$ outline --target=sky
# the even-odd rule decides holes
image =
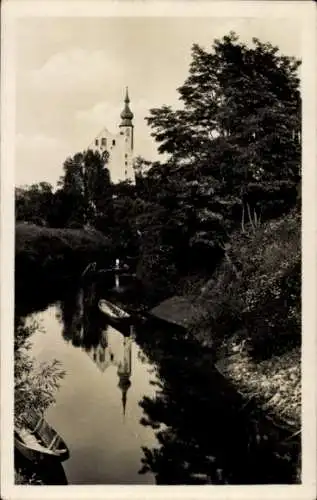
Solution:
[[[242,42],[251,43],[252,36],[278,46],[283,54],[301,58],[300,31],[295,19],[224,18],[200,17],[196,18],[160,17],[85,17],[81,18],[61,17],[20,18],[16,26],[16,119],[15,123],[16,141],[16,160],[15,183],[19,186],[43,181],[50,182],[54,187],[62,172],[62,164],[67,157],[84,150],[104,126],[115,133],[119,124],[125,89],[128,85],[131,102],[130,106],[134,114],[135,136],[134,156],[141,155],[150,161],[158,158],[157,145],[150,135],[150,130],[145,121],[149,109],[165,105],[179,106],[177,88],[184,83],[188,73],[193,43],[198,43],[206,49],[211,48],[213,40],[235,30]]]

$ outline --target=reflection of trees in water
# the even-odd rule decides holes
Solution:
[[[71,294],[64,300],[59,303],[59,313],[63,327],[62,332],[63,338],[77,347],[83,347],[88,350],[92,347],[96,347],[100,342],[103,347],[106,347],[107,338],[106,337],[108,326],[105,316],[98,309],[97,304],[98,300],[94,286],[82,288]]]
[[[138,351],[137,356],[138,360],[143,364],[147,364],[149,362],[148,358],[142,351]]]
[[[155,474],[157,484],[248,484],[287,483],[292,482],[292,468],[287,460],[281,460],[275,454],[277,442],[263,435],[256,435],[253,425],[247,412],[241,410],[242,402],[237,394],[218,372],[212,370],[211,362],[204,349],[195,343],[171,336],[166,332],[152,333],[141,340],[142,334],[138,337],[138,342],[152,361],[157,362],[160,379],[155,397],[144,397],[140,403],[145,415],[140,422],[144,425],[151,426],[155,431],[159,446],[152,449],[143,447],[142,467],[140,473],[151,471]]]
[[[67,300],[67,297],[71,295],[76,291],[77,285],[67,282],[51,282],[48,287],[47,283],[40,286],[36,283],[34,283],[29,279],[22,291],[17,286],[15,298],[15,312],[17,316],[27,316],[33,313],[37,313],[46,310],[49,305],[56,304],[56,300]]]
[[[68,295],[65,299],[61,301],[59,305],[60,311],[61,322],[63,326],[62,330],[62,334],[63,338],[67,341],[73,341],[74,337],[76,337],[80,331],[82,323],[82,316],[83,312],[82,301],[82,290],[80,289],[75,292]]]

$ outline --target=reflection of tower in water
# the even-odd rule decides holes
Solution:
[[[117,372],[119,377],[119,381],[118,386],[121,390],[122,394],[122,406],[123,414],[125,417],[127,398],[127,394],[128,390],[131,385],[130,376],[131,378],[132,362],[132,340],[131,336],[129,337],[124,337],[123,350],[123,361],[119,363]]]
[[[101,333],[98,345],[96,346],[92,346],[86,349],[86,351],[89,356],[94,362],[101,372],[104,372],[110,365],[114,364],[114,358],[110,347],[108,344],[108,329],[104,329]]]
[[[127,392],[131,385],[130,379],[132,371],[132,349],[133,327],[131,326],[130,336],[126,337],[121,334],[118,331],[107,328],[102,331],[99,341],[98,346],[92,346],[88,349],[86,348],[87,353],[101,372],[105,372],[108,367],[112,366],[117,367],[117,374],[119,379],[118,386],[122,394],[121,398],[123,415],[125,417],[127,400]]]
[[[85,351],[89,357],[102,373],[110,366],[117,367],[117,374],[119,379],[118,386],[122,394],[121,398],[123,414],[125,417],[127,400],[127,394],[131,384],[130,380],[132,367],[132,339],[134,336],[134,326],[130,324],[130,333],[128,337],[111,327],[107,322],[104,315],[99,312],[96,306],[97,298],[96,288],[94,284],[80,289],[68,300],[61,302],[61,317],[63,324],[63,336],[65,340],[71,341],[74,346],[79,347]],[[120,269],[120,260],[116,259],[115,269]],[[116,286],[120,287],[119,280],[119,275],[116,275]]]
[[[62,334],[64,339],[67,341],[71,341],[74,346],[81,346],[84,334],[83,318],[84,312],[84,293],[82,289],[79,289],[73,294],[66,298],[60,302],[60,313],[63,326]]]

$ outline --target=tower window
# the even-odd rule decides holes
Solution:
[[[95,144],[97,147],[99,143],[98,139],[95,139]]]
[[[113,138],[112,143],[112,145],[115,146],[116,142]]]
[[[107,143],[106,138],[103,137],[101,140],[101,145],[105,147],[106,147]]]
[[[125,153],[125,158],[129,157],[128,156],[128,155],[129,154]]]
[[[127,176],[127,170],[125,170],[125,176]]]
[[[125,166],[127,166],[127,161],[125,161]]]

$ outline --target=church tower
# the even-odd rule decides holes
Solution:
[[[132,337],[124,337],[124,345],[123,362],[120,362],[118,369],[119,382],[118,386],[121,390],[122,396],[121,401],[122,399],[122,403],[123,415],[125,416],[127,398],[127,394],[128,390],[131,385],[130,376],[131,378],[131,371],[132,351],[131,353],[132,345]]]
[[[107,162],[107,166],[109,170],[111,181],[115,183],[122,181],[129,181],[135,184],[135,174],[133,166],[134,132],[133,120],[134,116],[129,106],[130,102],[128,91],[126,87],[124,102],[124,107],[120,115],[121,121],[119,125],[119,131],[113,135],[106,127],[103,128],[88,147],[89,150],[98,151],[101,155],[108,151],[109,157]]]
[[[129,106],[130,102],[128,91],[128,87],[126,87],[126,92],[124,102],[124,108],[121,114],[121,122],[119,126],[120,130],[120,134],[123,138],[124,168],[124,175],[125,179],[134,179],[133,160],[134,134],[134,126],[132,122],[134,116]]]

